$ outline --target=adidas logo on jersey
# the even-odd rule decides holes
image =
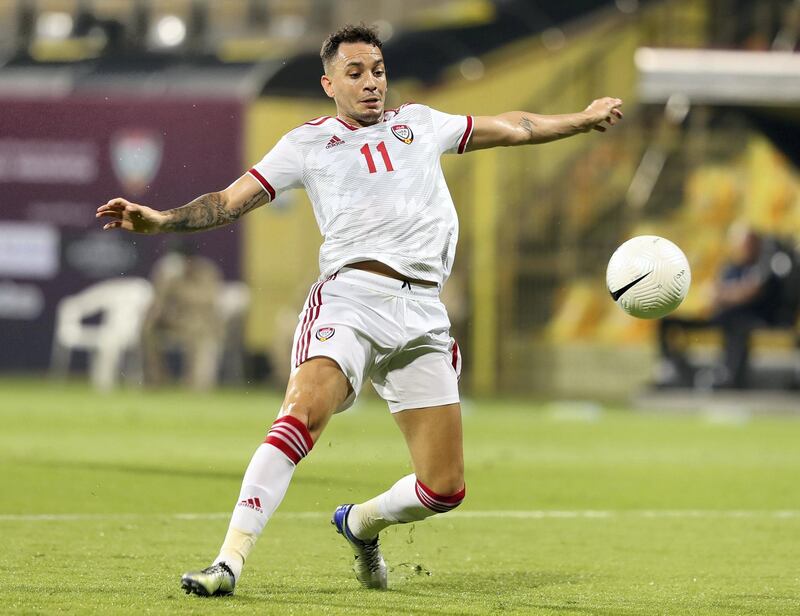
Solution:
[[[346,143],[342,139],[335,135],[329,140],[329,141],[327,145],[326,144],[326,149],[329,149],[334,147]]]

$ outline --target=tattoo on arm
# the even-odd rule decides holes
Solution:
[[[534,125],[530,118],[523,115],[519,121],[519,126],[524,130],[525,130],[528,136],[528,139],[532,140],[534,135],[533,131],[534,129]]]
[[[203,195],[186,205],[167,211],[168,220],[164,227],[165,231],[179,231],[187,232],[203,230],[231,223],[260,204],[264,197],[264,193],[260,193],[252,197],[237,207],[228,207],[221,193],[217,192]]]
[[[243,204],[237,216],[238,217],[245,214],[259,206],[263,201],[265,197],[265,193],[262,191],[249,199]]]

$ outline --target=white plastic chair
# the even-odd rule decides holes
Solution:
[[[62,298],[57,307],[51,366],[54,373],[62,376],[67,373],[72,353],[79,350],[89,352],[90,381],[95,388],[105,391],[112,389],[116,384],[121,373],[126,355],[131,352],[139,356],[142,324],[153,295],[151,283],[143,278],[116,278],[95,284],[76,294]],[[85,323],[87,319],[100,313],[99,323]]]

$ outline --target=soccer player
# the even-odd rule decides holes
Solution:
[[[202,596],[232,593],[250,551],[284,496],[297,465],[311,451],[332,415],[350,407],[367,378],[387,404],[407,443],[415,472],[364,503],[342,505],[334,511],[332,523],[354,551],[356,576],[365,588],[387,588],[387,569],[378,544],[379,532],[390,525],[417,521],[455,509],[465,497],[461,419],[457,381],[462,363],[458,346],[449,334],[449,320],[438,293],[451,271],[458,234],[456,212],[439,164],[441,155],[493,147],[543,143],[593,130],[602,131],[622,118],[620,98],[600,98],[579,113],[547,116],[518,111],[483,117],[450,115],[420,104],[405,104],[396,109],[384,109],[387,81],[381,42],[372,28],[347,25],[327,38],[320,51],[324,70],[320,85],[336,105],[336,117],[319,117],[285,134],[263,159],[223,191],[208,193],[181,207],[160,211],[116,197],[97,209],[97,216],[110,219],[103,228],[148,233],[199,231],[231,223],[286,190],[303,186],[309,195],[324,241],[319,253],[320,279],[311,287],[294,336],[291,373],[282,406],[264,441],[250,460],[220,553],[207,569],[183,574],[182,588]]]

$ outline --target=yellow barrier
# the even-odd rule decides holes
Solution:
[[[571,268],[558,253],[526,255],[519,247],[528,244],[566,244],[583,229],[596,223],[599,209],[613,203],[626,186],[632,163],[628,160],[606,162],[612,169],[596,193],[603,203],[578,204],[583,210],[563,211],[567,187],[557,184],[571,178],[563,173],[570,162],[610,138],[595,134],[530,148],[513,148],[444,158],[443,166],[461,221],[461,242],[454,270],[468,282],[471,324],[467,384],[475,391],[487,395],[508,384],[533,382],[529,376],[511,364],[522,348],[526,357],[537,340],[532,326],[518,323],[520,283],[534,274],[545,280],[571,275]],[[607,16],[565,32],[565,45],[556,51],[545,47],[539,35],[478,59],[484,74],[478,81],[466,78],[475,73],[475,60],[469,68],[454,66],[443,85],[426,91],[416,84],[391,82],[389,107],[413,99],[450,113],[494,114],[517,109],[543,113],[577,112],[597,96],[612,95],[624,98],[629,109],[635,107],[633,52],[640,44],[656,42],[649,37],[662,30],[654,26],[670,11],[686,13],[680,38],[689,44],[701,42],[708,2],[683,0],[641,11],[638,18],[622,19],[611,11]],[[306,195],[296,190],[289,198],[293,208],[254,213],[246,222],[245,274],[254,291],[254,304],[247,330],[248,346],[260,349],[275,347],[285,327],[277,324],[284,310],[298,311],[305,291],[317,275],[316,258],[320,240]],[[254,163],[289,129],[316,116],[336,113],[332,103],[269,99],[253,104],[247,115],[247,159]],[[602,160],[619,155],[613,147],[598,154]],[[553,220],[564,215],[564,225],[552,230]],[[387,57],[388,72],[391,80],[391,57]],[[546,237],[555,230],[557,238]],[[597,181],[588,175],[586,183]],[[585,165],[594,165],[590,156]]]

